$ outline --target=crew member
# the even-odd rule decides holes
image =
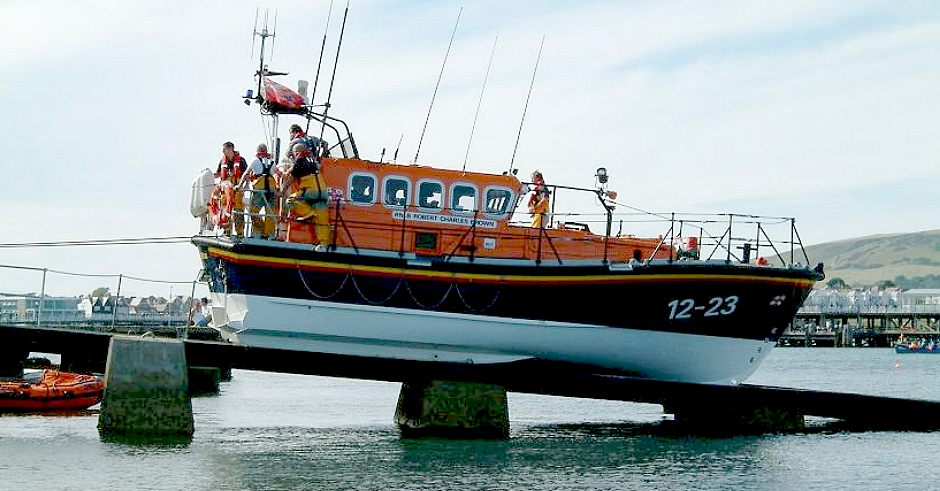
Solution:
[[[278,170],[274,163],[266,145],[262,143],[257,146],[256,158],[249,166],[247,171],[243,176],[241,180],[242,187],[248,188],[250,193],[249,202],[249,212],[251,219],[253,237],[275,238],[275,218],[279,213],[277,190]],[[264,208],[264,214],[261,213],[261,208]]]
[[[532,182],[532,188],[530,197],[528,201],[528,208],[529,212],[532,216],[531,228],[543,228],[544,218],[548,214],[550,201],[550,192],[546,186],[542,175],[540,171],[536,170],[531,176]]]
[[[321,176],[319,163],[311,157],[309,149],[302,143],[295,143],[291,149],[291,153],[295,156],[293,166],[290,172],[293,182],[294,191],[288,199],[288,205],[299,221],[313,220],[315,232],[320,245],[329,245],[330,235],[328,205],[328,190]]]
[[[232,222],[234,226],[233,234],[237,236],[242,236],[244,227],[243,202],[238,186],[247,167],[246,160],[236,151],[232,142],[225,142],[223,145],[223,156],[219,163],[215,175],[219,178],[222,183],[229,182],[235,189],[233,200]]]
[[[328,156],[328,146],[326,141],[316,137],[308,135],[305,132],[298,124],[292,124],[289,130],[291,141],[289,147],[289,156],[292,158],[297,158],[292,151],[296,144],[302,144],[310,151],[309,156],[312,160],[317,161],[322,157]]]

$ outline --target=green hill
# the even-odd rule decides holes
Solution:
[[[874,285],[884,281],[891,281],[901,288],[940,288],[940,229],[914,233],[877,235],[825,243],[805,247],[811,263],[824,262],[827,281],[836,278],[842,278],[849,286],[858,287]]]

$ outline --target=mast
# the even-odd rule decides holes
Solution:
[[[545,37],[543,34],[537,57],[526,99],[519,128],[510,163],[508,173],[512,174],[514,169],[514,160],[520,139],[526,115],[527,109],[532,91],[542,51],[544,44]]]
[[[426,118],[419,140],[415,156],[413,162],[417,163],[420,151],[433,107],[446,64],[459,23],[463,7],[460,7],[458,14],[442,64],[438,79],[433,93]]]
[[[337,46],[336,54],[334,60],[334,65],[326,101],[324,105],[323,117],[320,134],[320,138],[322,141],[324,135],[328,113],[330,106],[331,99],[338,63],[340,53],[344,35],[346,22],[349,9],[349,0],[347,0]],[[342,142],[338,142],[340,145]]]

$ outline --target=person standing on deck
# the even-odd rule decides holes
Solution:
[[[278,170],[268,152],[266,144],[262,143],[257,146],[256,158],[249,166],[247,172],[242,176],[241,185],[245,188],[249,189],[250,195],[248,202],[252,226],[252,237],[274,238],[274,220],[279,212],[277,189]],[[261,214],[261,208],[264,208],[264,215]]]
[[[234,230],[232,233],[237,236],[242,236],[244,232],[244,219],[243,210],[244,206],[241,194],[238,189],[242,176],[246,170],[247,166],[246,160],[236,151],[232,142],[225,142],[223,145],[223,156],[219,163],[215,174],[223,183],[227,181],[235,188],[233,205],[232,210]]]
[[[294,156],[294,163],[290,173],[292,177],[294,190],[288,200],[288,206],[296,215],[297,220],[313,220],[314,228],[319,244],[323,246],[329,244],[330,238],[328,203],[328,190],[321,176],[319,162],[312,159],[308,148],[302,143],[296,143],[291,147],[291,152]]]
[[[531,228],[543,228],[544,224],[544,217],[548,214],[550,201],[550,192],[545,185],[543,177],[540,171],[536,170],[531,177],[533,186],[528,203],[528,208],[529,212],[532,216]]]
[[[289,130],[291,138],[290,146],[288,146],[290,158],[297,158],[292,149],[298,144],[303,144],[310,152],[309,156],[312,160],[317,161],[322,157],[328,156],[328,147],[326,141],[319,138],[307,135],[301,127],[297,124],[292,124]]]

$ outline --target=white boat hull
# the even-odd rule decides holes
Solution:
[[[627,372],[653,379],[701,383],[733,384],[743,380],[753,373],[775,345],[773,341],[732,338],[636,329],[612,328],[581,324],[461,314],[239,294],[213,293],[213,322],[230,341],[257,347],[382,358],[476,364],[504,363],[532,359],[588,365]]]

